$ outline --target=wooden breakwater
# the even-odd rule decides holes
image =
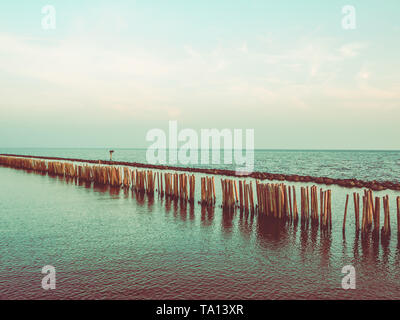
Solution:
[[[380,235],[384,238],[390,237],[391,233],[390,208],[389,203],[389,196],[387,195],[382,197],[374,196],[372,190],[364,190],[364,191],[360,202],[360,194],[356,192],[353,193],[354,213],[354,219],[356,234],[361,233],[362,236],[366,236],[371,235],[376,237]],[[400,236],[400,196],[396,196],[397,214],[397,231]],[[345,237],[346,220],[349,201],[349,194],[346,197],[342,231]],[[383,226],[381,226],[381,211],[383,211]]]
[[[326,190],[320,189],[320,203],[318,197],[317,186],[305,187],[300,187],[300,208],[298,208],[295,186],[289,186],[283,183],[268,183],[264,184],[257,180],[255,183],[255,197],[253,191],[253,184],[252,182],[221,179],[222,195],[222,207],[228,210],[238,208],[248,213],[256,213],[262,216],[296,223],[299,221],[303,224],[307,224],[320,225],[322,229],[330,230],[332,227],[331,190]]]
[[[325,177],[317,177],[309,176],[267,173],[265,172],[253,172],[249,174],[237,172],[233,170],[219,169],[193,168],[188,168],[163,165],[155,165],[133,162],[94,160],[70,158],[39,156],[8,154],[0,154],[0,156],[18,157],[25,158],[48,160],[76,162],[93,164],[97,164],[132,167],[172,171],[195,172],[199,173],[217,175],[221,175],[231,177],[236,177],[240,178],[244,176],[260,180],[270,180],[294,182],[312,183],[330,185],[336,185],[348,188],[363,188],[370,189],[374,191],[379,191],[387,189],[390,190],[400,191],[400,183],[389,181],[367,181],[356,179],[340,179]]]
[[[255,189],[252,181],[227,179],[221,178],[221,207],[228,210],[238,209],[244,212],[295,223],[299,220],[303,224],[318,226],[323,230],[332,230],[332,194],[331,190],[318,189],[317,186],[301,186],[298,195],[295,186],[289,186],[283,183],[263,183],[259,180],[255,180]],[[59,176],[71,179],[119,188],[131,189],[137,192],[152,195],[156,193],[161,197],[166,197],[176,199],[193,204],[195,200],[195,190],[196,180],[194,174],[133,169],[125,167],[99,163],[93,164],[43,160],[18,157],[0,156],[0,164],[6,166],[18,169],[29,170],[54,176]],[[387,195],[382,198],[383,219],[384,223],[380,229],[381,197],[373,197],[372,189],[365,189],[361,202],[359,193],[353,192],[355,225],[356,232],[366,236],[372,232],[373,236],[380,233],[384,238],[390,236],[391,230],[389,199]],[[216,203],[215,177],[201,177],[199,205],[213,207]],[[343,220],[343,234],[345,234],[346,220],[349,201],[349,195],[347,195]],[[397,197],[397,229],[400,234],[400,197]],[[296,195],[300,196],[299,201]],[[360,212],[360,202],[362,206]]]

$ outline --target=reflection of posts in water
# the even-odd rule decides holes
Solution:
[[[104,193],[108,191],[109,187],[107,185],[101,184],[94,182],[93,185],[93,189],[94,191]]]
[[[121,188],[120,190],[120,188],[110,187],[109,192],[110,190],[110,195],[114,196],[118,196],[120,193]]]
[[[356,232],[354,240],[353,249],[353,255],[355,259],[358,259],[359,257],[359,232]]]
[[[132,195],[134,195],[137,202],[140,206],[144,206],[145,202],[145,194],[144,192],[136,191],[132,190]]]
[[[400,197],[399,195],[396,199],[397,207],[397,222],[398,236],[400,233]]]
[[[128,188],[124,188],[122,189],[123,191],[124,199],[128,199],[130,194],[130,190]]]
[[[390,243],[391,235],[390,233],[386,235],[383,233],[381,233],[381,244],[383,249],[387,249],[388,248]]]
[[[177,198],[173,198],[172,200],[173,208],[173,212],[175,219],[178,213],[178,206],[179,202],[178,202]]]
[[[303,218],[300,224],[300,235],[299,239],[300,243],[300,249],[301,257],[304,259],[306,252],[307,254],[307,249],[309,233],[309,223],[305,224]]]
[[[152,210],[152,208],[154,204],[154,194],[147,194],[148,204],[148,209],[151,210]]]
[[[254,218],[248,219],[247,220],[247,216],[242,213],[244,212],[241,212],[239,216],[238,223],[238,227],[240,231],[247,239],[250,238],[253,228],[253,223],[255,220]],[[232,216],[233,218],[233,214],[231,214]]]
[[[195,218],[194,209],[194,205],[191,201],[189,208],[189,216],[190,220],[194,220]]]
[[[346,236],[347,235],[343,234],[342,243],[342,252],[343,258],[346,258],[343,260],[348,260],[347,255],[347,245]]]
[[[91,188],[91,186],[92,182],[90,181],[84,180],[82,179],[78,179],[78,184],[79,186],[83,186],[87,189]]]
[[[165,208],[167,213],[171,211],[171,198],[169,197],[165,197]]]
[[[297,218],[295,221],[294,219],[291,225],[292,239],[292,240],[294,244],[297,238],[297,233],[298,225],[299,223]]]
[[[84,182],[84,186],[86,189],[90,189],[92,185],[92,182],[88,181],[86,181]]]
[[[221,222],[222,230],[225,232],[230,232],[232,231],[233,225],[234,211],[233,211],[228,208],[222,208],[222,217]]]
[[[361,232],[361,249],[362,259],[366,262],[371,255],[371,238],[369,233],[367,233],[363,232],[362,234]]]
[[[395,260],[397,265],[399,265],[400,263],[400,233],[398,233],[397,236],[397,242],[396,251]]]
[[[390,234],[387,236],[382,236],[381,240],[382,250],[382,261],[384,264],[388,264],[390,256],[390,245],[389,247],[390,241]]]
[[[318,228],[318,224],[313,222],[311,224],[311,244],[313,249],[314,249],[317,242]]]
[[[132,199],[135,199],[137,204],[140,206],[144,206],[146,202],[146,198],[147,200],[147,206],[150,212],[151,211],[154,204],[154,195],[152,194],[146,194],[146,193],[142,191],[139,191],[132,189],[131,190]],[[128,194],[128,189],[121,189],[124,190],[124,194]]]
[[[328,266],[330,263],[330,259],[331,251],[330,253],[332,241],[332,234],[330,230],[326,230],[325,232],[321,232],[320,237],[320,246],[321,260],[321,264],[324,266]]]
[[[214,217],[214,207],[212,206],[201,206],[201,224],[204,226],[208,226],[212,225]]]
[[[372,235],[372,255],[375,262],[378,262],[379,258],[379,251],[380,243],[379,232],[378,232],[375,230],[373,230]]]
[[[289,226],[284,220],[280,219],[275,219],[271,217],[267,217],[264,215],[258,215],[256,221],[256,231],[257,237],[261,244],[268,247],[271,243],[274,248],[286,246],[289,242]]]
[[[347,211],[349,196],[347,193],[346,197],[345,208],[344,215],[343,224],[342,231],[343,237],[345,240],[345,227],[346,221]]]
[[[180,208],[180,217],[182,221],[186,221],[187,219],[187,207],[186,205],[182,205],[182,201],[181,203]]]
[[[308,229],[309,225],[309,220],[304,218],[304,216],[301,220],[301,228],[304,229]]]

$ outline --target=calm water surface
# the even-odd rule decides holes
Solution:
[[[225,213],[218,207],[211,211],[204,210],[198,205],[183,207],[177,202],[137,195],[129,191],[101,188],[15,169],[0,167],[0,298],[5,299],[198,299],[365,299],[400,299],[400,247],[397,235],[394,197],[400,194],[392,191],[376,192],[378,196],[389,194],[391,201],[392,238],[386,242],[374,240],[363,241],[354,234],[353,207],[350,203],[346,239],[342,237],[341,226],[347,189],[332,186],[333,214],[333,232],[327,235],[313,228],[304,229],[299,226],[278,225],[260,217],[235,213]],[[41,268],[45,265],[54,265],[57,271],[57,290],[44,291],[41,287]],[[351,264],[357,269],[357,290],[341,290],[342,267]],[[72,157],[84,157],[76,154],[68,154]]]

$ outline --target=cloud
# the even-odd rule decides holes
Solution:
[[[246,54],[248,53],[248,49],[247,44],[245,41],[239,49],[240,52]]]
[[[208,51],[201,52],[196,50],[190,45],[184,45],[184,51],[186,52],[190,59],[183,60],[178,62],[175,66],[179,72],[188,73],[194,72],[192,73],[196,74],[213,73],[219,71],[224,70],[230,63],[220,48],[218,48]]]
[[[168,72],[168,64],[157,58],[149,56],[147,53],[141,53],[133,48],[129,52],[125,53],[118,50],[108,49],[101,48],[90,42],[68,39],[52,43],[33,42],[29,39],[15,37],[5,34],[0,34],[0,41],[2,45],[2,53],[4,58],[0,60],[0,68],[5,71],[44,80],[71,84],[88,80],[99,80],[97,75],[101,74],[107,82],[115,73],[121,76],[130,76],[155,77]]]
[[[84,106],[87,113],[100,112],[105,115],[115,114],[143,119],[170,117],[190,117],[190,110],[201,108],[206,114],[224,106],[245,107],[249,110],[256,110],[258,114],[268,113],[274,108],[307,110],[320,107],[321,103],[329,99],[334,99],[339,107],[343,104],[355,108],[364,103],[367,95],[369,105],[379,107],[381,99],[386,99],[389,105],[394,106],[398,97],[395,86],[382,90],[372,86],[365,87],[365,81],[371,79],[372,71],[365,68],[358,58],[367,44],[355,43],[341,44],[337,41],[315,38],[300,39],[282,47],[282,42],[274,41],[274,48],[265,49],[263,40],[251,44],[252,50],[248,50],[248,40],[237,41],[230,46],[220,44],[216,47],[196,47],[190,43],[180,47],[181,55],[170,55],[175,51],[155,52],[143,46],[123,42],[119,39],[105,43],[82,34],[78,37],[70,36],[54,41],[16,36],[12,34],[0,33],[0,41],[2,48],[2,57],[0,65],[4,77],[15,77],[21,80],[18,89],[0,88],[3,106],[11,103],[24,105],[27,109],[31,108],[33,99],[49,107],[56,105],[61,110],[73,110],[81,113]],[[359,67],[357,72],[345,68],[348,61]],[[32,83],[41,88],[41,96],[31,90]],[[16,92],[25,92],[25,100],[16,97]]]
[[[132,47],[124,51],[117,48],[104,48],[91,41],[82,41],[82,39],[69,38],[54,42],[39,41],[36,39],[19,37],[2,33],[0,37],[0,41],[2,48],[2,59],[0,59],[0,69],[5,77],[15,77],[22,80],[18,83],[20,92],[30,92],[29,87],[34,84],[41,92],[46,92],[46,101],[32,101],[24,107],[28,109],[34,104],[52,105],[57,108],[82,109],[82,101],[86,101],[87,108],[95,110],[104,109],[123,111],[131,110],[133,114],[144,114],[146,110],[156,110],[162,115],[163,106],[169,98],[165,88],[151,85],[159,79],[167,78],[171,73],[170,65],[161,57],[153,56],[137,48]],[[12,104],[17,98],[8,91],[8,96],[3,96],[2,105]],[[68,106],[66,100],[59,99],[69,93]],[[35,99],[39,98],[35,93]]]
[[[339,49],[339,51],[342,56],[346,58],[351,58],[356,57],[360,54],[361,50],[367,47],[366,44],[360,43],[350,43],[342,45]]]

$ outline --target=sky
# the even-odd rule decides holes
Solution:
[[[0,147],[89,147],[144,148],[152,144],[145,139],[147,131],[156,128],[167,130],[169,120],[177,120],[179,129],[254,129],[255,148],[290,149],[400,149],[400,4],[399,0],[300,1],[284,0],[186,1],[166,0],[126,1],[66,1],[9,0],[0,2]],[[343,29],[342,20],[346,15],[341,10],[346,4],[355,7],[356,29]],[[44,29],[41,22],[46,15],[41,9],[46,5],[52,5],[56,11],[55,29]]]

